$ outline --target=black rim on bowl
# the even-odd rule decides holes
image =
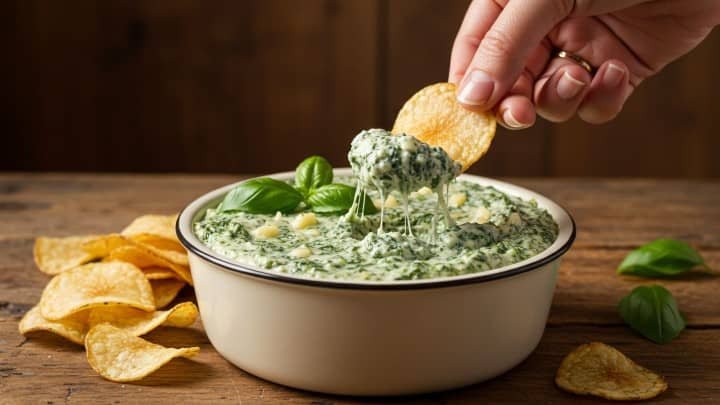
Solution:
[[[315,279],[289,275],[269,270],[257,269],[205,251],[199,248],[184,235],[181,229],[180,220],[185,217],[190,206],[186,207],[180,214],[176,223],[176,235],[187,250],[209,262],[225,270],[273,281],[315,287],[341,289],[372,290],[412,290],[447,287],[482,283],[514,276],[538,269],[560,257],[570,249],[576,237],[576,225],[574,219],[566,209],[558,204],[552,202],[560,208],[570,221],[570,233],[566,241],[553,251],[536,261],[531,261],[523,265],[492,273],[482,272],[436,279],[418,280],[408,280],[422,283],[392,282],[366,282],[362,283],[351,281]],[[196,211],[191,215],[191,221],[196,217]],[[192,223],[189,230],[192,232]],[[545,251],[537,255],[543,255]],[[207,209],[207,205],[202,209]],[[541,195],[531,191],[534,194]]]

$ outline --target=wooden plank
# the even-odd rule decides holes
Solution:
[[[351,137],[360,129],[376,125],[376,1],[356,0],[342,1],[307,0],[300,6],[286,0],[224,1],[131,1],[101,2],[79,1],[67,6],[47,0],[19,1],[15,36],[22,37],[24,46],[15,46],[10,57],[18,67],[16,83],[7,97],[18,101],[17,125],[13,127],[10,147],[0,149],[0,167],[5,169],[58,170],[265,172],[285,170],[311,154],[325,154],[336,164],[346,164],[345,154]]]
[[[385,84],[386,112],[384,118],[385,127],[390,128],[398,111],[409,97],[421,88],[435,82],[447,81],[450,56],[453,41],[469,3],[467,0],[446,1],[440,7],[436,1],[428,0],[395,0],[387,2],[387,23],[386,62],[387,66]],[[518,133],[500,128],[489,153],[479,162],[470,169],[471,173],[487,175],[524,176],[539,176],[547,173],[547,159],[550,152],[548,148],[548,135],[550,124],[539,120],[535,127]]]

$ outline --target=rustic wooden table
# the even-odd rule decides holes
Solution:
[[[553,375],[563,356],[579,344],[591,341],[603,341],[616,347],[640,363],[665,375],[671,388],[658,399],[680,403],[720,402],[720,277],[697,274],[677,280],[655,281],[616,276],[613,270],[630,249],[659,237],[678,237],[698,247],[713,268],[720,268],[720,181],[584,180],[514,180],[518,184],[537,190],[566,206],[574,214],[579,230],[577,240],[561,266],[556,293],[545,334],[537,350],[517,368],[493,380],[458,390],[417,397],[384,399],[379,402],[532,402],[573,403],[596,400],[566,394],[553,385]],[[150,340],[170,346],[198,345],[203,349],[195,360],[175,360],[142,382],[130,384],[111,383],[96,375],[87,364],[82,348],[50,335],[39,335],[26,339],[17,333],[17,324],[24,312],[37,302],[48,277],[35,269],[32,257],[33,239],[40,234],[56,236],[117,231],[139,214],[176,212],[197,195],[238,178],[225,176],[193,176],[1,174],[0,179],[0,403],[89,403],[222,402],[363,403],[371,400],[322,395],[290,389],[258,379],[227,363],[213,350],[200,326],[190,330],[160,329],[148,336]],[[620,320],[615,309],[619,299],[635,286],[655,282],[670,288],[688,318],[688,327],[679,338],[667,345],[655,345],[633,333]]]

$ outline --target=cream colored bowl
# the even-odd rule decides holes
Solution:
[[[193,234],[192,223],[202,217],[207,208],[217,205],[235,183],[209,192],[188,205],[178,218],[177,235],[189,252],[190,265],[203,324],[211,342],[222,356],[245,371],[279,384],[319,392],[355,395],[401,395],[446,390],[484,381],[505,372],[520,363],[534,350],[542,337],[553,295],[557,272],[562,255],[570,248],[575,236],[575,225],[570,215],[556,203],[532,191],[500,181],[463,174],[462,179],[496,188],[511,195],[537,200],[539,206],[548,210],[560,227],[557,239],[547,250],[532,258],[506,267],[481,273],[425,280],[388,282],[351,282],[318,280],[272,272],[235,262],[211,251]],[[289,180],[294,173],[281,173],[270,177]],[[335,169],[335,175],[350,175],[349,169]]]

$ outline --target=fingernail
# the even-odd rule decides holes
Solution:
[[[486,73],[480,70],[473,70],[462,85],[457,97],[461,103],[471,105],[481,105],[487,102],[493,91],[494,87],[494,83],[491,77]]]
[[[557,86],[557,93],[560,98],[566,100],[570,100],[577,96],[585,86],[586,84],[582,81],[573,77],[569,72],[565,71],[559,80]]]
[[[619,85],[622,81],[625,75],[625,70],[621,67],[612,63],[610,63],[606,69],[603,78],[603,82],[606,86],[611,87],[615,87]]]
[[[511,110],[508,108],[503,112],[502,116],[504,123],[511,127],[519,129],[527,127],[529,125],[520,123],[513,115]]]

